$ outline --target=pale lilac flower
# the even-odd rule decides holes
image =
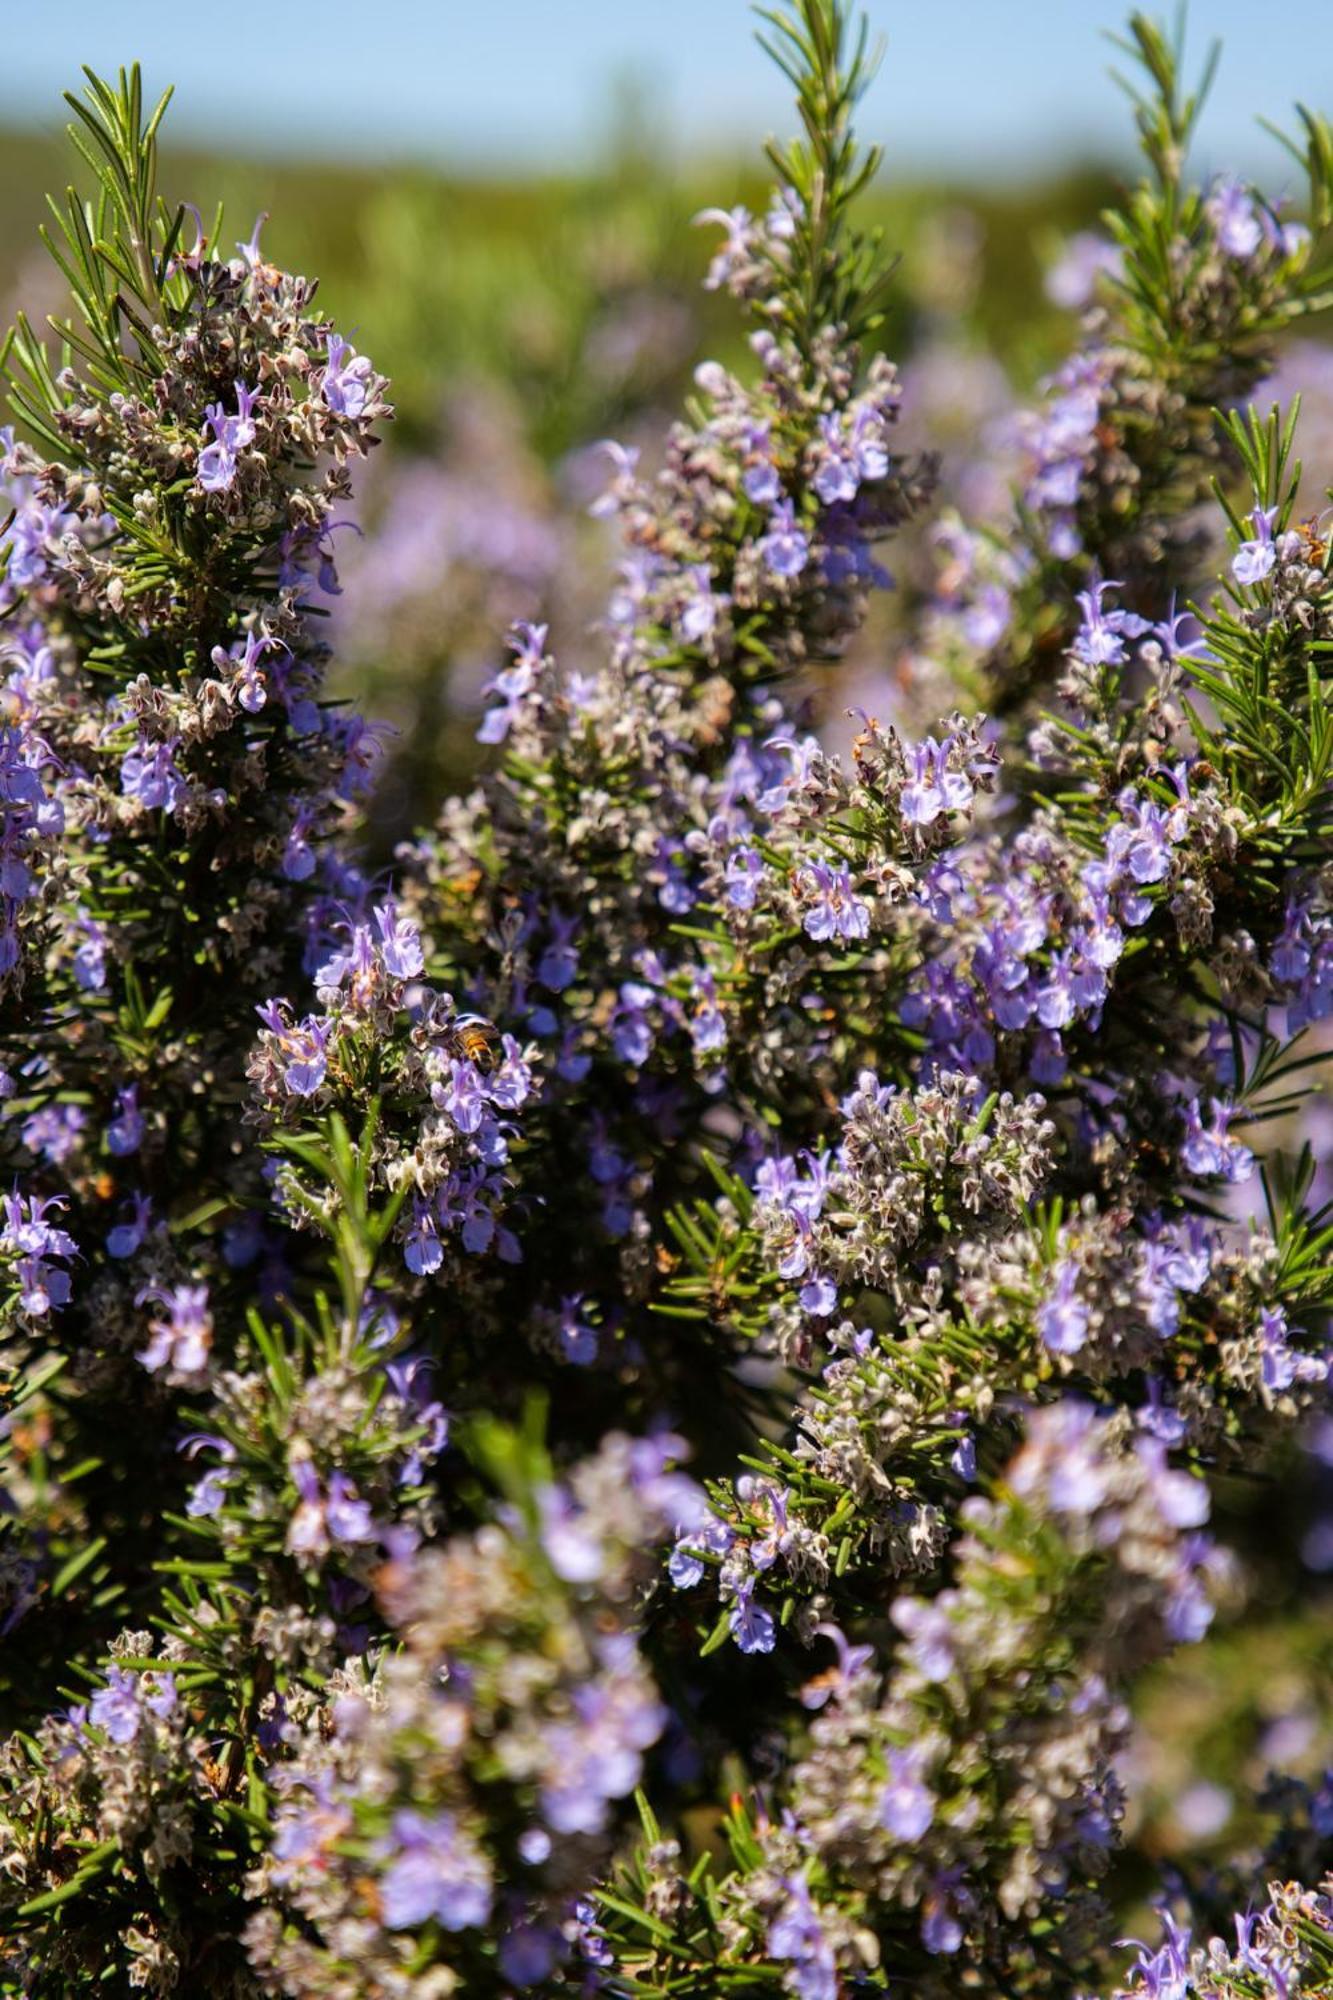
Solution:
[[[136,1303],[154,1302],[163,1309],[163,1315],[149,1321],[150,1344],[135,1357],[152,1373],[167,1367],[172,1377],[187,1378],[201,1375],[207,1367],[214,1325],[208,1307],[209,1292],[205,1284],[179,1284],[170,1288],[150,1285],[138,1294]]]
[[[910,825],[928,826],[932,824],[945,813],[970,810],[974,799],[974,786],[965,772],[949,769],[947,760],[951,740],[939,745],[928,737],[915,747],[913,754],[913,775],[900,794],[900,809],[904,820]]]
[[[725,871],[728,902],[737,909],[752,909],[755,905],[759,885],[765,875],[765,865],[760,854],[752,847],[743,846],[733,849],[727,860]]]
[[[636,470],[640,454],[639,447],[627,447],[611,439],[605,439],[595,448],[609,455],[612,462],[612,477],[607,489],[590,506],[588,511],[595,518],[606,518],[616,513],[636,490]]]
[[[840,1982],[833,1945],[825,1934],[804,1875],[783,1877],[788,1893],[787,1900],[768,1928],[766,1944],[772,1958],[792,1963],[791,1988],[799,2000],[838,2000]]]
[[[769,532],[757,544],[758,553],[772,574],[783,580],[791,580],[800,575],[807,565],[810,557],[810,548],[807,536],[796,524],[792,502],[785,497],[771,510]]]
[[[740,1651],[746,1654],[772,1652],[776,1640],[776,1630],[773,1619],[767,1611],[754,1603],[753,1586],[747,1583],[737,1591],[730,1607],[729,1618],[730,1631]]]
[[[152,1220],[152,1203],[149,1197],[134,1193],[126,1210],[120,1211],[125,1218],[107,1234],[106,1245],[108,1254],[117,1259],[124,1259],[136,1254],[146,1240]]]
[[[284,1081],[288,1090],[298,1096],[306,1097],[315,1094],[324,1082],[327,1066],[327,1050],[332,1024],[322,1017],[306,1016],[303,1020],[284,1030],[281,1040],[284,1059]]]
[[[271,637],[250,632],[229,650],[217,645],[212,650],[211,659],[220,674],[226,675],[240,705],[247,713],[257,714],[265,707],[267,699],[267,687],[259,662],[264,652],[280,646],[281,642]]]
[[[890,1751],[890,1778],[881,1796],[880,1819],[885,1828],[898,1839],[908,1844],[915,1843],[924,1835],[934,1819],[936,1802],[933,1794],[921,1779],[923,1754],[917,1749]]]
[[[182,1441],[181,1449],[188,1458],[195,1459],[201,1450],[208,1449],[216,1452],[219,1463],[205,1472],[192,1488],[186,1503],[186,1514],[192,1518],[215,1518],[226,1503],[227,1490],[234,1476],[228,1469],[235,1461],[235,1448],[225,1438],[207,1433],[195,1433]]]
[[[1118,279],[1123,270],[1123,254],[1119,247],[1094,231],[1081,231],[1072,236],[1065,245],[1060,256],[1047,272],[1044,283],[1045,294],[1051,302],[1064,310],[1081,311],[1090,303],[1096,292],[1098,279],[1104,274]]]
[[[482,696],[498,695],[500,699],[497,705],[488,710],[477,732],[477,740],[488,745],[498,745],[505,741],[510,731],[522,718],[527,704],[536,692],[539,680],[547,664],[544,651],[548,629],[544,624],[519,623],[515,626],[508,643],[514,655],[513,662],[484,685]]]
[[[837,1655],[837,1665],[818,1676],[799,1691],[802,1705],[809,1710],[816,1711],[824,1707],[832,1699],[842,1700],[850,1694],[858,1677],[874,1660],[874,1648],[868,1645],[850,1645],[840,1627],[833,1623],[823,1622],[814,1628],[818,1634],[831,1640]]]
[[[50,1104],[32,1113],[23,1122],[21,1133],[24,1145],[32,1152],[52,1165],[59,1166],[71,1158],[79,1146],[87,1120],[85,1111],[75,1104]]]
[[[377,1539],[377,1531],[368,1503],[357,1495],[355,1488],[341,1471],[336,1470],[329,1474],[324,1512],[329,1534],[336,1543],[351,1544],[371,1542]]]
[[[106,954],[108,934],[105,926],[82,914],[78,920],[79,940],[72,957],[71,968],[81,992],[103,991],[106,983]]]
[[[303,807],[298,810],[287,836],[281,862],[281,872],[288,881],[298,882],[306,880],[313,874],[316,864],[316,856],[308,837],[314,825],[315,815],[309,807]]]
[[[320,392],[327,407],[336,414],[355,419],[364,415],[371,394],[373,372],[369,358],[355,354],[337,333],[331,332],[328,337],[327,364],[322,378]]]
[[[404,1241],[403,1251],[405,1263],[409,1271],[416,1275],[430,1275],[440,1268],[443,1261],[443,1247],[440,1241],[435,1215],[417,1196],[413,1206],[413,1220]]]
[[[1254,507],[1250,517],[1255,533],[1253,538],[1241,543],[1232,559],[1232,572],[1237,582],[1244,586],[1251,586],[1265,580],[1272,572],[1278,559],[1272,531],[1278,509]]]
[[[167,742],[154,744],[142,743],[123,758],[120,771],[122,790],[150,811],[160,810],[172,815],[185,796],[186,786],[174,762],[174,753],[180,740],[174,738]]]
[[[737,272],[747,266],[752,260],[755,225],[750,213],[741,205],[728,211],[714,207],[704,209],[693,218],[695,225],[717,224],[726,232],[723,243],[715,253],[704,281],[705,289],[716,290],[726,286]]]
[[[484,1925],[490,1913],[492,1898],[491,1870],[487,1858],[471,1838],[460,1829],[453,1813],[443,1812],[428,1817],[414,1810],[399,1810],[392,1820],[392,1860],[381,1879],[380,1892],[383,1921],[390,1930],[416,1929],[433,1919],[446,1931],[455,1932]]]
[[[132,1742],[138,1733],[143,1713],[139,1698],[137,1677],[113,1665],[109,1670],[107,1684],[93,1694],[89,1708],[89,1720],[92,1726],[103,1731],[111,1742],[122,1745]]]
[[[688,1020],[688,1029],[695,1052],[700,1055],[714,1054],[725,1048],[727,1041],[726,1023],[718,1003],[715,982],[712,974],[691,967],[690,975],[694,1004]]]
[[[805,865],[798,880],[810,901],[803,918],[803,927],[809,936],[818,941],[842,940],[851,943],[868,937],[870,922],[870,907],[856,896],[849,871],[845,865],[833,866],[818,860]]]
[[[366,1503],[360,1499],[344,1474],[335,1470],[330,1476],[326,1488],[322,1485],[317,1471],[308,1457],[298,1456],[291,1459],[290,1472],[299,1499],[288,1526],[286,1548],[298,1556],[320,1558],[327,1554],[333,1541],[353,1546],[378,1540],[378,1533]]]
[[[376,907],[373,913],[380,935],[380,950],[386,970],[396,979],[409,980],[416,978],[424,971],[424,956],[418,927],[412,919],[399,915],[396,903],[391,897],[384,905]]]
[[[235,479],[238,453],[253,443],[256,435],[253,411],[258,392],[248,390],[243,383],[236,382],[237,412],[235,416],[226,415],[221,404],[209,405],[205,412],[205,421],[214,432],[214,442],[200,451],[196,473],[197,483],[202,490],[212,493],[229,490]]]
[[[1216,182],[1204,206],[1215,231],[1219,245],[1227,255],[1241,261],[1251,260],[1264,240],[1264,232],[1253,196],[1242,184],[1232,178],[1223,178]]]
[[[1199,1100],[1192,1100],[1185,1106],[1184,1115],[1186,1136],[1180,1150],[1181,1161],[1190,1173],[1203,1177],[1219,1177],[1231,1184],[1249,1180],[1255,1169],[1254,1156],[1243,1144],[1229,1137],[1227,1128],[1231,1120],[1240,1115],[1239,1108],[1213,1097],[1210,1102],[1212,1116],[1209,1126],[1202,1125]]]
[[[144,1119],[138,1105],[138,1085],[131,1085],[117,1092],[114,1118],[108,1123],[105,1133],[108,1149],[116,1157],[130,1156],[140,1148],[144,1134]]]
[[[812,1274],[801,1288],[799,1295],[799,1302],[803,1311],[814,1318],[827,1318],[836,1310],[838,1302],[838,1289],[834,1280],[823,1274]]]
[[[685,577],[691,588],[678,614],[678,628],[682,639],[688,644],[704,644],[714,633],[720,616],[731,604],[730,596],[712,591],[710,571],[703,565],[694,565],[686,570]]]
[[[950,1594],[946,1592],[933,1602],[906,1597],[897,1599],[889,1610],[892,1621],[908,1641],[907,1656],[926,1680],[936,1683],[947,1679],[954,1666],[955,1632],[948,1614]]]

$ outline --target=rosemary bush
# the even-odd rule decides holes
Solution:
[[[904,387],[877,343],[893,264],[856,205],[880,163],[852,126],[873,55],[842,0],[788,0],[763,16],[765,44],[792,84],[800,136],[771,150],[772,205],[703,215],[717,243],[705,281],[744,321],[746,367],[706,363],[654,466],[610,445],[602,499],[624,551],[600,624],[575,664],[522,623],[486,690],[484,774],[378,871],[361,838],[380,735],[326,685],[341,506],[392,414],[387,383],[321,314],[313,286],[158,193],[157,129],[134,70],[70,98],[85,188],[55,204],[46,239],[70,293],[53,338],[20,321],[6,345],[0,1016],[3,1056],[0,1991],[251,1996],[889,1994],[1231,2000],[1333,1994],[1333,1781],[1272,1783],[1243,1850],[1160,1881],[1145,1943],[1120,1939],[1136,1880],[1125,1760],[1136,1693],[1168,1655],[1267,1615],[1258,1566],[1223,1533],[1226,1500],[1328,1438],[1333,1215],[1318,1113],[1333,1003],[1333,589],[1325,515],[1302,513],[1299,404],[1265,399],[1287,328],[1333,303],[1333,135],[1315,112],[1298,114],[1299,212],[1187,166],[1198,108],[1173,43],[1136,15],[1123,45],[1144,176],[1062,272],[1078,340],[1025,421],[1010,499],[976,515],[899,436]],[[939,553],[934,586],[908,592],[901,650],[938,720],[858,718],[847,753],[830,749],[839,665],[908,530]]]

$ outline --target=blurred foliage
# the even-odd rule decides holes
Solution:
[[[687,219],[706,205],[760,204],[765,183],[733,163],[690,162],[673,174],[626,135],[597,167],[579,175],[510,182],[451,176],[419,169],[228,159],[164,148],[163,184],[180,199],[217,187],[226,206],[225,239],[248,236],[256,213],[269,209],[264,248],[280,265],[319,277],[329,312],[348,324],[394,383],[400,448],[422,449],[438,435],[443,387],[458,376],[491,378],[520,391],[532,443],[548,460],[631,417],[647,388],[675,393],[692,362],[705,353],[734,361],[735,321],[700,285],[710,239]],[[1060,354],[1069,320],[1044,303],[1041,272],[1060,238],[1093,222],[1112,190],[1108,174],[1088,166],[1055,181],[1008,188],[879,183],[867,206],[903,259],[881,340],[898,357],[910,352],[925,322],[963,310],[972,331],[1024,387]],[[48,269],[34,251],[47,185],[58,186],[65,166],[55,137],[0,133],[0,291],[36,316],[51,305]],[[674,299],[692,332],[672,382],[646,384],[627,356],[636,308]],[[581,366],[602,333],[608,350],[600,372]]]

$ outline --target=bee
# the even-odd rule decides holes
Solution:
[[[821,1707],[837,1689],[843,1678],[842,1669],[836,1664],[815,1676],[804,1684],[798,1692],[804,1706],[811,1708]]]
[[[476,1016],[463,1016],[454,1024],[458,1046],[463,1057],[484,1070],[490,1069],[495,1064],[495,1053],[490,1038],[492,1032],[489,1025]]]
[[[731,1309],[731,1301],[726,1272],[713,1267],[709,1275],[707,1297],[709,1314],[714,1323],[724,1325],[728,1323]]]
[[[1326,557],[1326,545],[1319,533],[1319,520],[1317,516],[1313,516],[1299,523],[1297,531],[1301,539],[1303,559],[1310,568],[1322,568]]]
[[[1144,1166],[1145,1170],[1170,1170],[1174,1156],[1168,1149],[1156,1141],[1146,1137],[1140,1137],[1136,1142],[1135,1150],[1138,1161]]]

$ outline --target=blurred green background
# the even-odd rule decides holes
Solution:
[[[603,159],[582,171],[511,180],[444,174],[427,168],[314,165],[284,157],[241,160],[179,150],[165,145],[163,182],[169,196],[197,202],[209,220],[219,199],[226,205],[225,251],[266,210],[265,250],[274,261],[319,277],[328,309],[395,381],[400,449],[432,443],[438,434],[441,396],[462,373],[521,389],[532,442],[548,458],[576,445],[608,419],[634,414],[654,391],[670,395],[703,351],[734,359],[734,316],[725,303],[698,291],[712,239],[690,223],[703,206],[762,203],[767,183],[757,164],[723,160],[669,169],[634,145],[635,98],[628,95]],[[1043,299],[1040,276],[1063,235],[1092,223],[1116,184],[1110,171],[1088,165],[1060,176],[995,186],[880,183],[867,205],[901,259],[898,297],[884,342],[897,355],[910,351],[926,319],[961,309],[970,327],[1019,379],[1032,379],[1064,340],[1069,322]],[[73,155],[60,138],[10,130],[0,134],[0,284],[11,316],[16,302],[39,314],[57,293],[37,240],[48,191],[69,180]],[[637,343],[631,316],[654,306],[676,309],[671,329],[643,326]]]

